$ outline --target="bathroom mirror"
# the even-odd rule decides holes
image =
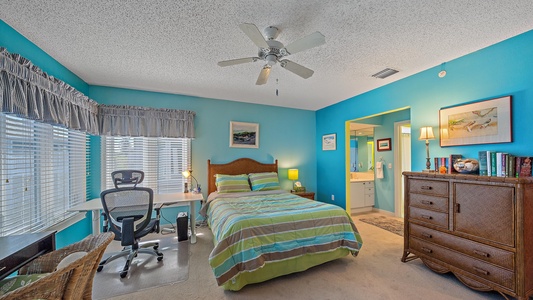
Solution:
[[[374,170],[374,127],[368,127],[366,128],[362,128],[355,130],[350,130],[350,172],[366,172]]]

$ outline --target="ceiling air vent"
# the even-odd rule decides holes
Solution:
[[[371,76],[373,77],[383,79],[392,75],[399,72],[398,70],[390,69],[391,68],[387,68],[383,70],[376,73]]]

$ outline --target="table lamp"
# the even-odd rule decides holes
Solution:
[[[200,186],[198,183],[198,182],[194,176],[192,176],[192,172],[194,172],[190,169],[182,172],[182,174],[185,178],[189,178],[190,177],[195,180],[196,184],[196,188],[192,190],[199,193],[200,191],[201,193]]]
[[[419,140],[425,140],[426,146],[426,155],[427,153],[426,162],[426,170],[423,171],[430,172],[431,170],[431,166],[429,150],[429,140],[434,140],[435,138],[434,134],[433,133],[432,127],[428,126],[426,126],[420,128],[420,135]]]
[[[295,189],[295,181],[298,180],[298,169],[289,169],[288,172],[288,179],[293,181],[293,189]]]

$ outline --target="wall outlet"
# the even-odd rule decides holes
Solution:
[[[331,200],[334,201],[335,199],[333,193],[331,196]]]

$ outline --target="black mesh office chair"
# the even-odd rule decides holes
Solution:
[[[111,231],[115,233],[115,240],[120,240],[123,247],[122,251],[101,261],[97,271],[101,271],[105,264],[120,257],[127,256],[126,264],[120,274],[122,278],[126,277],[132,260],[136,257],[138,253],[147,253],[156,255],[159,262],[163,259],[163,254],[158,251],[159,246],[159,242],[153,242],[141,243],[139,239],[150,233],[159,231],[159,209],[156,210],[157,218],[152,219],[153,203],[153,193],[152,189],[144,187],[137,187],[138,183],[142,182],[144,175],[143,171],[125,170],[111,173],[114,180],[115,188],[104,191],[100,195],[104,210],[104,231]]]

